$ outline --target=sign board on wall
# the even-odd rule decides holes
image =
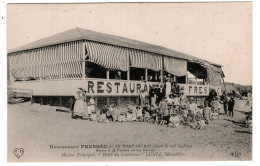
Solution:
[[[185,84],[179,84],[179,86],[184,88],[184,91],[187,96],[208,96],[210,91],[213,89],[215,89],[215,90],[219,96],[220,94],[221,96],[221,86],[215,86],[205,85],[201,85]]]
[[[88,94],[96,96],[138,96],[141,90],[145,90],[147,95],[151,86],[156,85],[158,86],[160,84],[157,82],[149,82],[137,81],[115,80],[107,80],[88,79],[84,80],[54,80],[34,81],[16,82],[11,86],[14,88],[24,88],[32,90],[34,96],[38,95],[39,96],[43,95],[46,96],[73,96],[80,87],[86,90]],[[188,96],[207,96],[211,88],[217,89],[216,90],[219,95],[222,89],[219,87],[214,87],[207,85],[199,85],[183,84],[179,84],[179,86],[184,88],[185,94]]]

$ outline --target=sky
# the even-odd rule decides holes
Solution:
[[[111,3],[83,4],[7,4],[7,49],[9,50],[40,39],[46,37],[77,27],[92,30],[99,32],[115,35],[137,40],[161,46],[191,55],[222,65],[225,76],[225,81],[247,85],[252,85],[252,2],[239,2],[221,3],[216,3]]]

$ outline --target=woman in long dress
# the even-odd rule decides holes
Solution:
[[[84,116],[84,110],[85,106],[84,108],[85,105],[83,100],[83,96],[81,91],[77,91],[74,97],[75,97],[76,100],[73,111],[73,117],[76,117],[78,119],[80,118],[81,120]]]

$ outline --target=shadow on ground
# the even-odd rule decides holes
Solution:
[[[241,127],[245,127],[245,122],[238,121],[238,122],[234,120],[227,119],[223,119],[223,120],[231,122],[236,125]]]
[[[236,133],[241,133],[252,134],[252,132],[250,131],[245,131],[235,130]]]

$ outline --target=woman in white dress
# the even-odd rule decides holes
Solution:
[[[84,108],[85,105],[83,99],[82,93],[81,91],[77,91],[74,97],[75,97],[76,100],[75,103],[73,111],[73,117],[76,117],[77,119],[81,118],[81,120],[84,116],[84,110],[85,106]]]
[[[171,92],[171,83],[169,79],[167,79],[166,86],[165,97],[168,98]]]

